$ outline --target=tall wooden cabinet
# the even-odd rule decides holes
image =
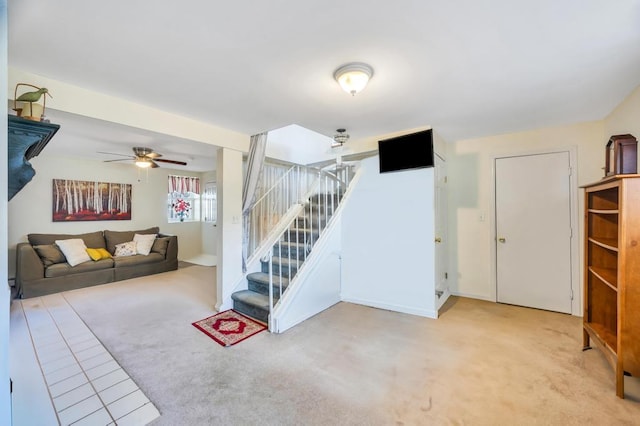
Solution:
[[[590,348],[591,341],[600,348],[615,371],[617,397],[624,398],[624,375],[640,376],[640,174],[610,176],[598,182],[585,186],[585,252],[583,336],[585,349]]]

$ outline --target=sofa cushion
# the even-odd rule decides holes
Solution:
[[[45,277],[50,278],[61,277],[68,275],[99,270],[113,268],[114,260],[110,258],[92,262],[86,262],[73,267],[66,263],[55,264],[50,266],[45,269]]]
[[[67,263],[72,267],[82,263],[90,261],[91,259],[86,251],[87,247],[82,239],[67,239],[63,240],[56,240],[55,242],[58,246],[64,255],[67,260]]]
[[[157,234],[135,234],[133,240],[136,244],[136,248],[137,254],[145,255],[146,257],[150,252]]]
[[[117,257],[113,258],[115,264],[115,268],[130,267],[144,264],[161,262],[165,259],[158,253],[151,252],[148,256],[138,255],[123,257]]]
[[[49,266],[54,264],[66,262],[66,258],[57,245],[53,244],[49,244],[47,245],[37,245],[33,247],[41,259],[45,266]]]
[[[133,240],[135,234],[159,234],[159,227],[154,227],[143,230],[133,231],[114,231],[104,230],[104,237],[106,244],[106,248],[111,254],[115,254],[115,245],[123,243],[128,242]]]
[[[30,244],[34,246],[39,245],[49,245],[54,244],[56,240],[77,239],[82,239],[87,247],[98,248],[106,248],[105,242],[102,231],[96,231],[96,232],[81,234],[28,234],[27,238]]]
[[[170,240],[170,237],[159,237],[154,240],[154,241],[153,245],[151,249],[151,252],[159,253],[163,258],[166,258],[166,254],[168,245]]]

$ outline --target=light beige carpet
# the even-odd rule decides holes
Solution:
[[[194,266],[177,271],[69,292],[64,296],[163,415],[152,425],[334,425],[338,424],[377,425],[530,425],[639,424],[640,411],[640,388],[637,379],[627,378],[628,400],[615,397],[613,373],[598,350],[582,352],[581,319],[565,315],[462,298],[451,298],[441,319],[433,320],[345,303],[341,303],[282,334],[261,333],[235,346],[224,349],[190,324],[213,313],[215,301],[215,268]]]

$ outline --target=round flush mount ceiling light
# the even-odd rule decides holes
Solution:
[[[373,68],[365,63],[349,63],[338,68],[334,73],[334,78],[346,92],[354,96],[365,88],[368,82],[373,77]]]

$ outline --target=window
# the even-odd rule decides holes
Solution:
[[[200,220],[200,185],[199,178],[195,177],[168,175],[167,215],[169,223],[182,222],[192,222]]]
[[[215,223],[217,222],[217,186],[215,182],[207,182],[204,188],[204,192],[202,198],[202,213],[204,222]]]

